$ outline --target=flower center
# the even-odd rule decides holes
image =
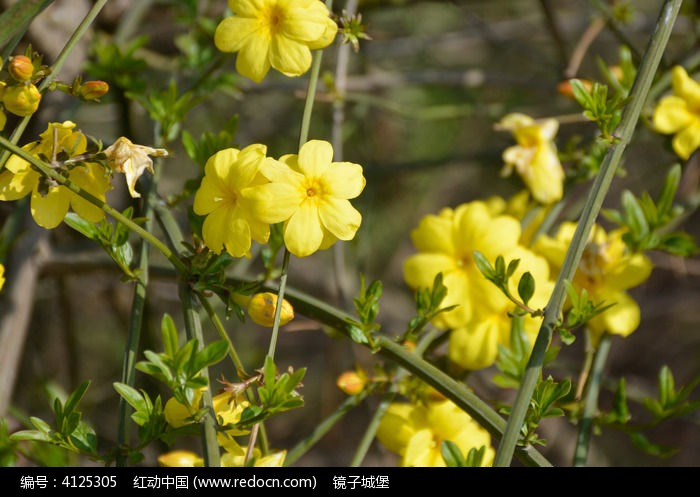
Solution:
[[[585,248],[578,268],[587,276],[594,279],[603,276],[605,269],[610,261],[609,246],[608,244],[589,243]]]
[[[284,11],[281,7],[277,5],[270,6],[264,13],[263,21],[269,31],[270,35],[275,35],[279,33],[282,29],[284,21]]]
[[[307,178],[303,186],[305,190],[306,196],[306,200],[312,202],[316,204],[321,201],[324,192],[322,184],[316,179],[311,178]]]

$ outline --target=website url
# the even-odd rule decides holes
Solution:
[[[195,476],[193,479],[193,485],[194,489],[207,488],[293,488],[316,489],[316,478],[287,478],[283,479],[275,478],[261,478],[253,476],[248,478],[206,478]]]

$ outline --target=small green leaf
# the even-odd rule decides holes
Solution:
[[[204,347],[201,351],[197,352],[193,365],[194,369],[190,373],[197,373],[202,370],[219,362],[225,358],[228,352],[228,342],[222,339],[213,342]]]
[[[66,415],[68,415],[73,412],[84,395],[86,391],[90,384],[90,380],[83,382],[67,399],[63,409]]]
[[[465,461],[463,456],[458,446],[453,442],[449,440],[444,440],[441,445],[441,454],[445,462],[447,467],[465,467]]]
[[[482,253],[478,251],[473,251],[473,257],[476,265],[479,270],[486,278],[490,280],[496,277],[496,272],[490,263]]]
[[[115,389],[127,403],[133,407],[137,411],[141,411],[146,409],[147,405],[144,399],[144,395],[132,387],[124,383],[114,382],[113,385]]]
[[[518,294],[526,306],[534,294],[535,290],[535,281],[531,273],[528,271],[523,274],[518,284]]]
[[[167,313],[165,313],[161,321],[161,333],[165,354],[169,357],[175,357],[179,347],[178,331],[177,330],[173,318]]]
[[[663,219],[670,213],[677,190],[680,183],[681,175],[681,165],[677,162],[669,170],[665,179],[657,204],[657,208],[660,218]]]

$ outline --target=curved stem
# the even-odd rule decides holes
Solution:
[[[630,95],[630,100],[624,111],[616,134],[617,140],[608,150],[593,184],[553,291],[546,309],[545,315],[504,433],[494,461],[494,466],[509,466],[519,435],[534,390],[541,375],[545,354],[548,348],[565,300],[565,282],[572,279],[591,231],[626,147],[630,142],[653,79],[665,49],[681,4],[683,0],[667,0],[662,10],[642,61]]]
[[[123,224],[131,231],[142,237],[163,254],[181,274],[187,274],[189,270],[185,264],[180,260],[178,256],[156,237],[148,231],[110,206],[105,202],[97,198],[58,173],[46,163],[28,153],[5,138],[0,135],[0,146],[17,155],[31,164],[35,167],[42,173],[99,208],[117,221]]]
[[[585,466],[587,460],[593,423],[596,414],[601,381],[603,370],[608,357],[612,342],[610,334],[604,334],[596,350],[595,356],[589,381],[586,388],[586,392],[576,445],[573,465],[578,467]]]

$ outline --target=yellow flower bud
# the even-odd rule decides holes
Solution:
[[[367,383],[367,379],[366,376],[355,371],[345,371],[336,379],[336,384],[341,391],[348,395],[356,395],[362,391]]]
[[[21,84],[6,87],[2,96],[2,102],[6,109],[13,114],[24,117],[33,114],[37,110],[42,97],[41,93],[38,90],[33,84]]]
[[[18,81],[21,82],[29,81],[32,77],[34,71],[34,67],[31,59],[23,55],[17,55],[12,57],[8,65],[8,71],[13,78]]]
[[[253,321],[262,326],[270,327],[273,325],[276,307],[278,298],[276,294],[269,292],[258,293],[252,296],[247,305],[247,311]],[[285,299],[283,299],[280,317],[280,325],[286,324],[294,318],[294,310],[291,304]]]
[[[0,290],[1,290],[5,282],[4,273],[4,267],[1,263],[0,266]]]
[[[79,96],[85,100],[97,100],[103,96],[108,93],[109,89],[108,83],[98,80],[86,82],[80,85],[78,92]]]
[[[6,123],[6,116],[4,112],[0,108],[0,130],[1,132],[4,128]]]
[[[160,455],[158,458],[159,465],[165,467],[199,467],[203,466],[203,459],[193,452],[185,450],[175,450]]]

